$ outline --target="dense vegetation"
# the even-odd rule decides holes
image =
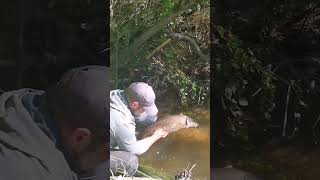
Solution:
[[[1,89],[8,90],[26,87],[30,87],[38,89],[45,89],[60,78],[63,72],[71,68],[83,65],[97,64],[109,66],[109,23],[106,17],[110,14],[106,11],[106,3],[102,1],[62,0],[53,0],[47,1],[33,0],[27,2],[14,0],[12,1],[3,1],[1,8],[0,24],[1,28],[0,37],[0,70]]]
[[[320,2],[312,0],[305,1],[289,0],[274,1],[270,0],[255,1],[249,0],[241,1],[226,0],[228,1],[217,1],[214,6],[211,30],[213,59],[211,59],[213,76],[213,111],[214,118],[213,129],[218,147],[222,148],[227,141],[225,137],[232,137],[238,141],[260,145],[273,138],[301,139],[305,142],[315,143],[319,142],[319,123],[320,117],[318,108],[319,104],[320,53]]]
[[[205,0],[193,1],[174,0],[130,1],[126,1],[112,0],[111,5],[111,63],[115,88],[123,88],[131,82],[136,81],[144,81],[153,86],[159,99],[169,92],[177,94],[182,105],[202,105],[209,102],[209,6],[209,1]]]

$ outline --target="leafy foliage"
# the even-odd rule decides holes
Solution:
[[[227,115],[229,129],[234,136],[241,132],[241,127],[243,124],[245,110],[253,109],[259,114],[269,114],[273,109],[273,100],[275,95],[276,79],[266,68],[262,66],[262,62],[256,58],[255,54],[250,49],[243,46],[243,42],[234,35],[229,33],[229,37],[224,36],[227,32],[221,26],[215,26],[216,31],[220,37],[227,37],[222,39],[221,40],[225,43],[217,44],[215,54],[213,67],[214,77],[214,83],[223,80],[221,91],[221,97],[218,99],[222,101],[223,109],[229,114]],[[270,116],[265,116],[265,119],[270,119]],[[241,134],[246,138],[248,134]]]
[[[145,81],[152,85],[159,97],[168,91],[176,92],[179,96],[182,105],[202,105],[208,101],[209,93],[209,64],[202,62],[190,45],[186,42],[171,40],[169,36],[170,32],[180,33],[188,36],[194,39],[204,54],[209,54],[209,44],[208,40],[209,22],[209,2],[204,0],[196,1],[185,1],[162,0],[158,1],[120,1],[112,1],[111,40],[111,53],[113,72],[113,76],[116,81],[115,88],[123,88],[131,82],[136,81]],[[153,34],[149,30],[155,28],[156,32]],[[168,21],[163,27],[161,23]],[[131,47],[134,45],[139,45],[139,47]],[[131,54],[132,49],[135,51]],[[159,48],[162,44],[164,46]]]
[[[228,0],[217,4],[215,14],[216,20],[213,24],[212,32],[214,52],[213,71],[214,77],[213,81],[216,99],[215,103],[219,103],[223,111],[216,111],[222,118],[217,119],[216,123],[221,120],[226,125],[228,134],[247,141],[254,140],[263,144],[263,139],[284,136],[288,138],[294,138],[304,135],[311,140],[319,139],[318,115],[316,108],[319,104],[319,58],[320,42],[318,38],[320,30],[318,26],[320,22],[318,18],[320,14],[320,3],[311,0],[302,2],[294,0],[290,1],[274,1],[266,0],[255,2],[249,0],[238,2]]]

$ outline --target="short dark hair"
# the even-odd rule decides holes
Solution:
[[[108,68],[104,66],[84,66],[76,68],[70,70],[64,74],[58,83],[57,83],[48,90],[48,98],[49,108],[53,115],[55,120],[60,124],[66,124],[73,128],[81,127],[90,129],[94,135],[101,137],[105,137],[104,141],[107,141],[108,128],[110,116],[109,107],[110,79],[110,73]]]

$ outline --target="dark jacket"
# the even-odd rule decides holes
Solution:
[[[0,180],[73,180],[77,179],[76,175],[70,168],[63,154],[56,146],[57,137],[54,131],[49,127],[54,127],[47,117],[47,112],[45,102],[44,100],[45,92],[31,89],[22,89],[3,93],[0,97]]]

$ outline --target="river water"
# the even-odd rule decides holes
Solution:
[[[188,115],[200,124],[199,128],[182,129],[169,135],[165,138],[160,140],[153,145],[151,147],[147,152],[140,157],[140,164],[151,166],[157,169],[161,172],[168,174],[173,177],[179,174],[189,165],[189,169],[192,165],[197,164],[192,170],[192,178],[202,180],[210,179],[210,114],[208,110],[198,108],[200,109],[189,110],[181,112],[171,113],[176,114],[182,113]],[[161,116],[166,114],[160,114]]]

